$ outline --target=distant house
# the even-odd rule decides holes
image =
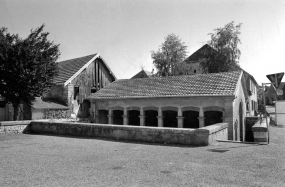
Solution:
[[[89,97],[91,104],[93,118],[96,123],[109,124],[143,126],[147,126],[179,128],[198,128],[222,122],[229,123],[228,134],[230,140],[245,140],[245,126],[244,121],[246,113],[246,102],[249,98],[243,70],[233,72],[206,74],[201,74],[182,76],[158,77],[151,77],[147,79],[131,79],[117,80]]]
[[[141,71],[132,77],[131,79],[140,78],[148,78],[152,76],[153,74],[154,73],[145,70],[141,70]]]
[[[246,103],[247,109],[247,115],[253,116],[258,108],[257,90],[258,84],[252,75],[245,71],[246,70],[241,69],[244,73],[244,77],[246,82],[246,86],[248,93],[249,97]],[[200,64],[205,58],[207,53],[215,52],[215,50],[207,44],[205,44],[199,49],[183,61],[189,66],[191,66],[190,74],[202,74],[204,73],[200,66]]]
[[[203,73],[203,71],[201,67],[200,68],[200,63],[204,60],[207,53],[215,51],[214,49],[207,44],[205,44],[191,55],[187,58],[185,59],[183,63],[186,63],[187,65],[191,65],[192,68],[188,74],[199,74]]]

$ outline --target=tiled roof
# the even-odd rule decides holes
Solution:
[[[57,84],[62,84],[68,80],[70,78],[78,71],[89,61],[97,54],[93,54],[91,55],[90,55],[78,58],[58,62],[58,74],[54,79],[54,83]]]
[[[233,96],[240,76],[242,71],[236,71],[234,72],[219,73],[205,74],[200,74],[184,76],[158,77],[152,77],[145,79],[126,79],[118,80],[112,83],[89,97],[89,99],[102,99],[135,98],[154,97],[193,96],[205,96],[209,95],[218,96]]]
[[[45,100],[41,100],[43,99],[39,97],[36,97],[35,101],[32,103],[32,107],[36,109],[69,109],[68,107],[59,103],[53,102],[55,101],[50,101],[46,99]]]

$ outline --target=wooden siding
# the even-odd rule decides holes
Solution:
[[[110,73],[101,59],[97,59],[93,62],[83,71],[76,77],[71,81],[71,85],[72,84],[79,87],[79,102],[83,104],[84,99],[91,95],[91,88],[96,88],[96,92],[97,91],[114,81],[114,78]]]

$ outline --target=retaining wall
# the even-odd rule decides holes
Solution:
[[[228,123],[220,123],[205,127],[197,129],[186,129],[170,128],[152,127],[132,126],[108,125],[104,124],[82,123],[51,121],[11,121],[9,122],[1,122],[1,134],[15,134],[25,132],[39,134],[69,135],[74,136],[79,136],[99,138],[104,138],[120,140],[127,141],[135,141],[156,143],[175,144],[193,145],[200,146],[204,146],[213,144],[217,140],[228,140]]]
[[[8,121],[0,122],[0,135],[13,134],[17,134],[22,133],[28,131],[29,125],[32,122],[29,120],[25,121]]]
[[[166,128],[152,127],[130,126],[109,125],[103,124],[78,123],[58,122],[40,122],[31,122],[30,127],[31,133],[42,134],[40,133],[49,134],[66,135],[81,136],[94,137],[115,139],[119,140],[136,141],[147,142],[160,143],[175,144],[198,145],[209,145],[216,141],[217,139],[222,140],[227,140],[227,123],[221,123],[205,127],[198,129],[180,129]]]

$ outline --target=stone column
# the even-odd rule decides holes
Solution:
[[[73,100],[74,95],[73,97],[74,91],[74,85],[70,83],[67,85],[67,88],[64,88],[64,91],[68,93],[64,93],[66,94],[66,101],[69,107],[70,107]]]
[[[177,119],[178,123],[178,128],[183,128],[183,119],[184,119],[181,108],[178,108],[178,115]]]
[[[225,110],[223,110],[222,113],[222,120],[224,124],[225,121]]]
[[[205,121],[204,112],[202,107],[200,107],[199,114],[199,128],[200,128],[205,126]]]
[[[140,126],[145,126],[145,117],[143,108],[141,108],[140,111],[140,117],[139,115],[140,121]]]
[[[108,124],[113,124],[113,119],[112,110],[113,109],[109,108],[108,113]]]
[[[123,122],[123,125],[128,125],[128,121],[127,108],[124,108]]]
[[[157,115],[158,121],[158,127],[163,127],[163,118],[161,109],[159,106],[158,113],[158,117]]]
[[[179,116],[177,117],[178,123],[178,128],[183,128],[183,121],[184,117]]]

